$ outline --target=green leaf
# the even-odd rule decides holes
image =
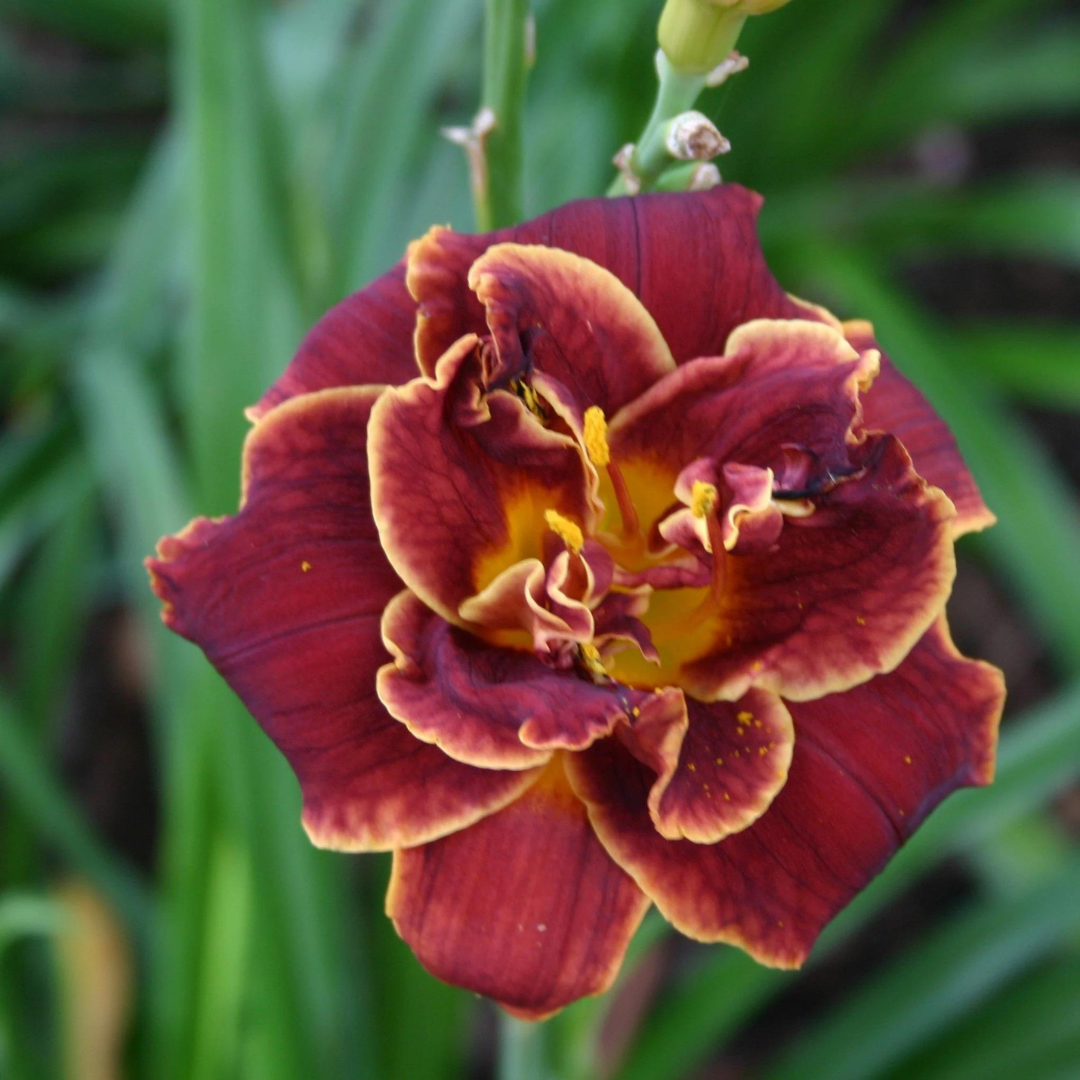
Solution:
[[[1056,960],[1013,982],[966,1021],[952,1026],[947,1034],[904,1062],[901,1074],[927,1080],[1009,1080],[1020,1076],[1036,1080],[1069,1073],[1080,1059],[1080,959],[1073,949],[1072,954]]]
[[[25,721],[5,698],[0,697],[0,771],[6,795],[23,813],[48,843],[54,844],[74,868],[85,874],[110,901],[135,935],[145,944],[151,929],[152,907],[145,885],[120,857],[106,851],[77,806],[73,803],[36,746]]]
[[[999,322],[972,324],[950,331],[950,351],[955,351],[957,369],[969,371],[977,377],[993,382],[998,390],[1026,403],[1048,408],[1080,410],[1080,326],[1033,322],[1029,324]]]
[[[1080,910],[1075,901],[1080,892],[1080,861],[1073,859],[1049,880],[1020,895],[986,901],[942,926],[920,947],[911,950],[818,1023],[809,1034],[785,1052],[780,1064],[768,1073],[769,1080],[857,1080],[877,1076],[986,999],[1005,982],[1052,951],[1063,940],[1080,929]]]
[[[403,0],[380,7],[370,36],[358,45],[349,65],[349,81],[333,157],[328,167],[327,200],[332,228],[339,241],[338,269],[328,291],[334,300],[384,270],[373,258],[382,231],[392,225],[401,188],[414,180],[407,167],[412,146],[422,133],[436,138],[429,117],[430,104],[467,40],[477,33],[479,14],[478,0],[450,0],[434,5],[425,0]],[[396,245],[400,254],[410,237],[399,236]]]

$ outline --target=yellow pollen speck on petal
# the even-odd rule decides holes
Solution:
[[[763,666],[761,661],[754,661],[752,665],[751,664],[751,668],[754,672],[761,670],[762,666]]]
[[[602,409],[597,406],[590,406],[584,413],[584,428],[583,435],[586,451],[593,464],[599,468],[607,466],[610,462],[610,450],[607,440],[607,423]]]
[[[636,718],[641,715],[641,711],[638,706],[634,706],[631,710],[631,715]]]
[[[726,801],[730,801],[730,794],[726,792],[724,794],[724,800]]]
[[[737,722],[740,724],[746,724],[754,719],[753,713],[746,711],[742,711],[737,714]]]
[[[712,513],[716,506],[719,498],[717,489],[714,485],[701,481],[695,481],[692,488],[690,509],[694,517],[703,518]]]
[[[866,620],[862,617],[857,615],[856,619],[856,623],[860,626],[866,626]]]
[[[693,763],[689,763],[687,767],[689,771],[694,772],[696,772],[696,765]]]
[[[305,560],[301,562],[301,570],[304,574],[308,572],[313,568],[310,562]]]
[[[717,757],[715,760],[716,765],[721,766],[723,765],[723,760],[721,757]]]
[[[765,756],[768,752],[768,747],[764,746],[759,747],[759,756]]]
[[[904,760],[907,765],[911,765],[912,763],[912,757],[909,755],[905,755],[905,756]]]
[[[581,528],[577,524],[550,508],[544,513],[545,520],[550,529],[558,535],[572,552],[579,553],[583,547],[584,539]]]

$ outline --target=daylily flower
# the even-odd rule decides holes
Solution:
[[[943,616],[954,575],[954,538],[993,522],[943,420],[879,351],[871,329],[785,295],[767,270],[755,237],[759,197],[731,184],[704,193],[581,201],[502,233],[468,237],[437,227],[411,246],[406,261],[332,310],[304,342],[290,367],[252,410],[238,515],[196,522],[161,543],[150,573],[168,626],[199,644],[293,766],[303,792],[303,823],[314,843],[341,851],[395,851],[386,910],[428,970],[534,1019],[611,985],[630,939],[650,903],[687,936],[738,945],[769,966],[798,967],[820,932],[951,790],[990,782],[1004,685],[997,669],[958,655]]]

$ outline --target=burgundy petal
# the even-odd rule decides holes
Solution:
[[[315,844],[345,850],[388,849],[437,837],[474,821],[511,801],[532,781],[532,774],[489,771],[463,765],[416,739],[384,710],[375,693],[376,671],[391,658],[382,646],[378,628],[384,606],[402,587],[382,553],[371,516],[367,474],[366,425],[379,390],[365,387],[325,391],[297,398],[273,410],[251,430],[245,449],[245,502],[239,515],[214,522],[200,518],[180,534],[161,541],[158,558],[148,561],[154,587],[164,604],[163,617],[168,626],[200,645],[279,748],[298,776],[304,798],[303,821]]]
[[[681,932],[700,940],[732,942],[770,966],[797,967],[804,961],[820,931],[881,869],[922,820],[951,790],[990,783],[1004,690],[1000,672],[986,664],[960,658],[941,619],[898,669],[845,693],[791,706],[796,728],[795,752],[787,782],[767,811],[750,827],[711,846],[663,840],[653,827],[646,807],[652,774],[608,739],[575,758],[574,787],[590,805],[590,817],[606,848]]]
[[[612,861],[592,831],[584,806],[573,796],[557,758],[540,781],[509,807],[477,825],[436,842],[396,853],[386,907],[397,929],[429,972],[448,982],[494,998],[512,1012],[527,1019],[542,1019],[582,996],[603,993],[615,979],[628,944],[649,904],[631,878]]]
[[[921,392],[905,378],[887,357],[882,356],[881,372],[870,391],[864,396],[864,422],[869,429],[880,429],[896,435],[904,444],[912,458],[917,472],[948,495],[958,510],[953,533],[958,536],[991,526],[997,520],[983,501],[973,476],[965,463],[952,433]],[[862,353],[879,349],[870,323],[859,321],[844,324],[844,331],[849,341]]]
[[[307,335],[289,366],[257,403],[248,410],[249,417],[255,421],[276,405],[296,395],[336,387],[388,384],[397,386],[418,374],[413,347],[416,306],[405,285],[405,265],[400,263],[390,271],[330,309]]]
[[[541,554],[543,538],[550,531],[545,515],[550,509],[581,527],[593,512],[588,497],[586,464],[574,440],[542,427],[516,396],[501,390],[482,395],[475,339],[463,338],[441,359],[435,382],[421,377],[401,388],[387,390],[374,410],[369,434],[373,507],[384,551],[409,588],[442,617],[461,624],[459,607],[509,567]]]
[[[570,389],[581,410],[596,405],[609,415],[638,396],[675,367],[673,358],[653,319],[633,294],[615,276],[593,262],[561,250],[532,245],[502,244],[490,248],[471,266],[468,282],[486,307],[488,321],[505,377],[529,378],[535,367]]]
[[[396,660],[379,671],[378,694],[391,713],[405,723],[417,738],[437,744],[454,759],[489,768],[518,769],[545,763],[555,748],[581,749],[610,732],[619,721],[629,723],[628,709],[650,695],[628,693],[609,685],[597,685],[572,670],[553,670],[528,652],[496,647],[438,617],[407,591],[389,605],[384,622],[384,638]]]
[[[410,246],[407,284],[419,307],[417,354],[421,369],[431,374],[437,359],[461,334],[485,331],[484,309],[467,284],[468,268],[487,249],[496,243],[539,244],[581,255],[614,274],[639,299],[656,322],[677,363],[722,352],[729,334],[738,326],[755,318],[795,318],[803,312],[783,291],[768,270],[756,235],[756,218],[762,202],[760,196],[729,183],[706,192],[644,195],[632,198],[579,200],[519,226],[473,237],[438,228]]]

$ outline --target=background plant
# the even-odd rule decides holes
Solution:
[[[298,827],[299,793],[283,762],[195,650],[161,630],[140,558],[193,513],[235,509],[243,406],[257,399],[322,310],[400,257],[404,244],[434,221],[472,227],[466,167],[437,128],[468,121],[479,99],[481,0],[4,0],[0,7],[0,473],[0,1075],[43,1078],[109,1060],[112,1029],[127,1076],[448,1078],[491,1073],[491,1010],[425,976],[380,913],[387,861],[317,853]],[[642,1080],[698,1075],[712,1060],[766,1078],[1075,1076],[1080,1066],[1080,882],[1075,781],[1080,771],[1080,527],[1075,486],[1080,392],[1080,16],[1067,5],[1043,0],[802,0],[750,24],[740,44],[752,67],[702,102],[734,145],[722,171],[769,196],[761,227],[773,269],[793,292],[875,321],[881,340],[950,419],[1000,526],[965,543],[953,619],[960,644],[1005,666],[1013,691],[996,787],[951,798],[887,871],[831,929],[804,974],[769,972],[734,950],[677,944],[658,921],[645,924],[620,991],[571,1008],[550,1025],[544,1063],[507,1046],[503,1069]],[[529,214],[608,187],[612,152],[639,132],[653,96],[654,0],[536,0],[538,59],[530,74],[525,121],[525,202]]]

